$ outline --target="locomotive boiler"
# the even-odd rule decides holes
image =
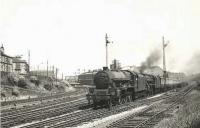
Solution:
[[[99,71],[94,77],[94,83],[96,87],[94,94],[93,101],[94,105],[100,104],[104,104],[106,103],[110,105],[113,104],[118,104],[128,101],[126,100],[131,101],[134,97],[134,82],[132,81],[132,77],[131,72],[127,71],[117,70],[112,70],[104,69],[103,71]]]

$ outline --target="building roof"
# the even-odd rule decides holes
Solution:
[[[93,71],[91,72],[85,72],[78,75],[88,75],[97,73],[97,71]]]
[[[9,58],[14,58],[10,56],[1,51],[1,56],[5,56]]]
[[[14,57],[13,59],[13,63],[28,63],[24,60],[18,59],[19,58]]]
[[[33,71],[29,71],[35,73],[35,72],[38,73],[36,72],[46,73],[47,71],[47,70],[31,70]],[[53,73],[55,71],[51,70],[49,70],[48,69],[48,73]]]

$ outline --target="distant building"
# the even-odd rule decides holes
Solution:
[[[48,77],[56,78],[54,77],[56,76],[54,70],[48,70],[48,73],[47,70],[32,70],[34,71],[30,71],[30,75],[37,76],[47,77],[48,74]]]
[[[187,76],[183,73],[177,73],[171,72],[167,72],[169,78],[182,79],[183,79]]]
[[[94,85],[93,79],[95,74],[97,73],[96,69],[95,71],[82,73],[83,74],[78,75],[78,82],[82,85]]]
[[[110,65],[110,69],[113,70],[121,69],[121,63],[119,63],[119,61],[115,59],[111,62],[113,63]]]
[[[144,73],[149,74],[161,76],[163,76],[163,72],[162,68],[161,68],[158,66],[154,66],[149,68],[148,68],[144,70]]]
[[[3,44],[0,49],[1,58],[0,56],[1,60],[0,64],[1,63],[0,71],[6,73],[11,73],[13,70],[13,64],[12,66],[13,62],[13,57],[10,56],[4,53],[4,49]]]
[[[77,83],[78,80],[78,76],[77,75],[75,76],[65,76],[65,80],[66,80],[70,83]]]
[[[29,72],[29,67],[28,63],[24,60],[23,59],[22,61],[20,56],[17,56],[13,58],[13,72],[14,72],[20,75],[27,75]]]

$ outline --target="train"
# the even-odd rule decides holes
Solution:
[[[140,97],[144,97],[148,95],[153,95],[157,93],[165,91],[166,89],[173,88],[176,86],[180,86],[184,85],[182,83],[183,81],[179,79],[174,80],[169,78],[165,80],[167,84],[164,84],[164,78],[159,76],[133,72],[135,71],[125,70],[110,70],[106,67],[104,67],[103,70],[99,71],[94,75],[93,80],[95,88],[89,88],[89,92],[86,96],[89,104],[93,104],[94,108],[96,108],[99,106],[106,106],[110,108],[114,105],[121,104],[128,102],[134,101],[136,99]]]

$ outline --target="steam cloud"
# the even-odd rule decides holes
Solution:
[[[200,52],[196,53],[195,53],[189,61],[186,68],[184,69],[190,74],[200,73]]]
[[[157,49],[155,50],[147,57],[146,61],[142,62],[141,65],[140,69],[140,73],[141,73],[145,72],[143,71],[157,64],[159,61],[161,57],[161,55],[160,50]]]

